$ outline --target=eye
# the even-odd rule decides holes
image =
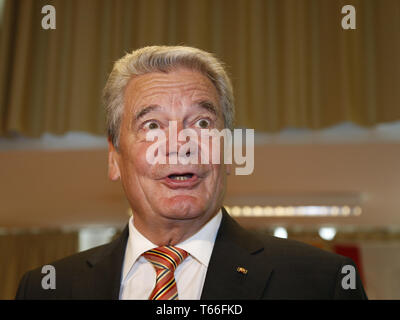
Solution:
[[[158,129],[160,128],[159,124],[155,121],[149,121],[145,123],[144,126],[145,129],[152,130]]]
[[[202,118],[203,119],[199,119],[195,124],[196,126],[202,128],[200,129],[205,129],[209,127],[210,127],[210,120]]]

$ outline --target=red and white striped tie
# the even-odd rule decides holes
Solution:
[[[163,246],[148,251],[142,254],[146,259],[153,264],[157,275],[155,287],[149,297],[149,300],[178,300],[178,294],[174,274],[176,267],[189,255],[185,250],[171,246]]]

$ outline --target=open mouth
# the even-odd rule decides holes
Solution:
[[[191,179],[192,177],[193,179],[194,174],[190,173],[186,173],[184,174],[172,174],[167,177],[170,179],[176,181],[186,181]]]
[[[169,188],[174,189],[181,189],[181,188],[185,189],[190,188],[188,189],[194,188],[201,183],[204,179],[204,175],[201,174],[194,171],[186,171],[186,172],[182,170],[181,172],[178,171],[166,173],[166,174],[162,180],[161,180],[163,184]]]

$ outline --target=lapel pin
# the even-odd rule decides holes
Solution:
[[[248,273],[248,270],[242,267],[237,267],[236,271],[245,275],[246,274]]]

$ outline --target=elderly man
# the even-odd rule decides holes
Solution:
[[[183,141],[173,145],[169,130],[173,122],[178,132],[188,128],[199,135],[202,130],[232,128],[234,113],[232,86],[222,64],[212,54],[190,47],[151,46],[134,51],[115,63],[104,92],[109,142],[109,176],[112,181],[120,180],[133,214],[121,236],[109,244],[92,249],[52,263],[56,271],[56,289],[44,289],[41,284],[43,276],[39,269],[24,274],[17,293],[17,299],[362,299],[366,298],[358,273],[346,275],[343,270],[356,270],[351,260],[298,242],[267,236],[260,237],[241,228],[228,214],[222,206],[230,167],[224,160],[185,164],[180,162],[152,163],[148,162],[148,150],[156,142],[148,137],[151,132],[164,132],[168,147],[156,149],[156,153],[165,155],[168,160],[180,158],[178,151]],[[197,159],[203,151],[204,143],[198,153],[190,151],[184,155]]]

